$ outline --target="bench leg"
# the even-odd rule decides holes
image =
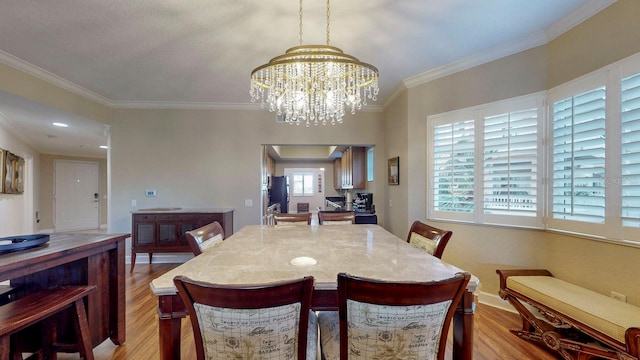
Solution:
[[[75,314],[74,319],[74,324],[75,330],[78,340],[78,349],[80,353],[81,358],[88,360],[94,360],[91,341],[90,330],[88,322],[83,299],[79,299],[75,301],[73,308],[74,307]]]

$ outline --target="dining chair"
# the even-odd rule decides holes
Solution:
[[[317,317],[310,308],[314,282],[314,278],[310,276],[294,280],[266,284],[244,285],[228,285],[214,284],[192,280],[184,276],[176,276],[173,281],[190,317],[195,341],[197,360],[210,359],[317,359]]]
[[[355,215],[351,212],[319,212],[318,217],[319,225],[333,225],[354,224],[355,222]]]
[[[443,253],[452,235],[452,231],[436,228],[423,223],[419,221],[414,221],[409,231],[407,238],[407,242],[414,246],[423,250],[438,258],[442,258]]]
[[[311,225],[311,213],[307,212],[305,213],[292,213],[282,214],[282,213],[274,215],[275,225]]]
[[[388,282],[354,276],[343,273],[338,274],[338,311],[319,312],[320,341],[323,359],[328,360],[348,359],[353,360],[376,359],[444,359],[448,332],[453,315],[470,279],[470,274],[465,272],[445,280],[429,282]]]
[[[213,222],[193,230],[185,232],[185,236],[194,255],[196,256],[200,254],[205,250],[221,243],[224,239],[224,231],[220,223],[216,221]]]

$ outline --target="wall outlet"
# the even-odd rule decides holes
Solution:
[[[626,295],[624,295],[614,291],[611,291],[611,297],[616,300],[627,303],[625,302],[628,300],[626,299]]]

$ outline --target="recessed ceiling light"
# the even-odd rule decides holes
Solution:
[[[68,127],[68,124],[56,122],[53,123],[54,126],[63,127]]]
[[[103,149],[108,149],[108,146],[104,145],[101,145],[100,148]]]

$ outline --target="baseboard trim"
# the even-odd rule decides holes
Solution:
[[[490,306],[513,313],[518,313],[507,300],[502,300],[499,296],[492,294],[483,292],[476,293],[479,303]]]

